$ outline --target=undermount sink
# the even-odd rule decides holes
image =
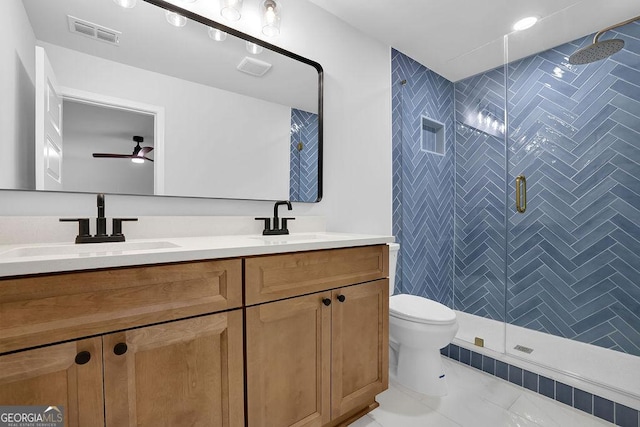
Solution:
[[[117,254],[134,251],[141,251],[176,248],[180,246],[173,243],[164,241],[153,241],[149,242],[130,242],[65,245],[32,246],[15,248],[2,253],[0,253],[0,259],[13,258],[41,257],[46,256],[87,256],[111,254]]]

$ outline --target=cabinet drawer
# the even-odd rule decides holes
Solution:
[[[98,271],[68,273],[34,277],[0,280],[0,353],[35,346],[202,314],[240,307],[242,302],[242,283],[241,260],[234,259],[114,269]]]
[[[245,291],[246,305],[252,305],[276,300],[330,289],[388,277],[388,245],[377,245],[363,247],[326,250],[254,257],[245,260]]]

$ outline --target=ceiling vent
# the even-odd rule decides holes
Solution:
[[[114,45],[118,45],[121,33],[121,32],[111,29],[68,15],[69,30],[73,33],[88,37]]]
[[[248,57],[246,57],[238,64],[237,68],[238,70],[247,74],[259,77],[263,76],[272,66],[272,64],[263,61]]]

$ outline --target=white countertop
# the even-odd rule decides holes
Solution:
[[[276,236],[246,235],[164,238],[154,239],[136,239],[121,243],[77,244],[72,243],[50,244],[0,245],[0,277],[127,266],[258,255],[381,244],[395,242],[394,236],[388,236],[319,232],[313,232]]]

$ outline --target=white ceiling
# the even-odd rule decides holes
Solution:
[[[532,28],[509,36],[508,61],[516,60],[592,33],[640,14],[640,0],[385,0],[309,0],[365,33],[393,47],[416,60],[451,81],[456,81],[502,65],[504,61],[504,35],[512,33],[512,23],[526,16],[537,16],[542,19]]]
[[[267,49],[257,56],[247,53],[244,40],[229,35],[224,42],[216,42],[210,39],[205,25],[190,20],[184,28],[173,27],[166,22],[164,10],[140,0],[133,9],[124,9],[110,0],[22,0],[37,40],[46,42],[91,55],[194,82],[313,112],[317,111],[317,98],[318,72],[313,67]],[[67,19],[68,15],[114,30],[121,32],[119,45],[115,46],[70,32]],[[256,77],[239,72],[236,67],[244,57],[252,57],[273,65],[263,77]]]

